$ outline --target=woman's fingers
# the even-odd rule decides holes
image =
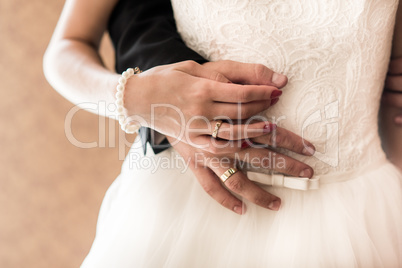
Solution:
[[[240,171],[238,171],[229,177],[223,184],[231,191],[239,195],[253,203],[260,206],[268,209],[278,211],[281,203],[281,199],[267,192],[248,179],[245,174]],[[230,168],[234,167],[234,163],[225,163],[221,162],[217,165],[207,164],[215,173],[219,178]]]
[[[231,81],[235,83],[245,84],[262,85],[270,85],[275,87],[280,88],[284,87],[287,83],[287,76],[274,72],[265,66],[261,64],[256,64],[244,63],[226,60],[223,61],[209,62],[204,64],[204,66],[213,69],[217,70],[227,78]]]
[[[282,91],[277,88],[272,86],[260,85],[244,85],[229,83],[221,83],[209,80],[205,80],[205,88],[208,88],[209,90],[208,94],[212,100],[216,102],[237,103],[247,103],[255,101],[271,100],[279,97],[282,95]]]
[[[227,122],[220,120],[215,120],[209,121],[205,118],[199,118],[199,120],[195,120],[187,125],[187,132],[192,133],[190,137],[205,136],[209,138],[215,134],[215,138],[232,141],[249,139],[261,136],[271,132],[276,129],[276,124],[266,121],[244,124],[235,124],[229,123],[231,120]]]
[[[233,120],[240,119],[248,119],[253,117],[264,111],[276,103],[274,101],[272,104],[271,100],[265,100],[263,101],[255,101],[247,103],[214,103],[214,108],[210,110],[215,115],[215,118],[220,117],[225,118],[229,118]]]
[[[249,124],[239,124],[235,125],[223,122],[217,133],[217,137],[221,139],[228,140],[242,140],[254,138],[262,136],[272,132],[277,128],[276,124],[266,121],[262,121],[264,122],[260,122]],[[250,141],[247,143],[251,145]]]
[[[223,206],[232,211],[236,213],[241,215],[246,212],[246,207],[243,202],[238,199],[234,196],[220,183],[219,179],[213,171],[207,167],[198,167],[192,166],[192,170],[197,179],[204,190],[206,192],[215,200]]]
[[[299,154],[310,156],[315,153],[315,148],[313,144],[292,132],[278,126],[275,130],[276,131],[268,132],[265,135],[253,138],[252,141],[261,144],[269,145],[276,148],[283,148],[295,152]]]

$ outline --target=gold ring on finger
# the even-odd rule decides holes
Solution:
[[[216,124],[215,125],[214,132],[213,130],[212,136],[213,138],[217,138],[218,133],[219,129],[220,128],[222,124],[222,120],[217,120]]]
[[[236,168],[230,168],[224,172],[220,177],[220,179],[221,179],[223,183],[238,171]]]

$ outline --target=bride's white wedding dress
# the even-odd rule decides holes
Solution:
[[[280,101],[266,113],[280,125],[312,141],[318,150],[314,157],[291,155],[314,167],[316,190],[302,190],[265,185],[264,189],[282,198],[282,208],[276,213],[249,203],[246,215],[240,216],[224,208],[205,193],[190,170],[186,169],[180,156],[171,148],[155,156],[150,152],[143,158],[137,141],[123,165],[121,174],[107,192],[99,216],[96,239],[82,267],[402,267],[402,177],[396,168],[387,161],[381,148],[377,128],[377,116],[380,98],[389,58],[397,0],[327,0],[323,1],[305,0],[174,0],[173,5],[178,28],[186,44],[212,61],[226,59],[263,64],[289,77],[289,83],[284,89]],[[259,180],[270,179],[265,175]]]

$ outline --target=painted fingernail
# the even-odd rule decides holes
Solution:
[[[279,100],[279,98],[274,98],[276,99],[272,99],[270,105],[271,106],[275,105]]]
[[[249,148],[251,146],[247,141],[243,141],[245,142],[242,142],[241,147],[242,149]]]
[[[272,81],[275,85],[280,86],[284,86],[285,82],[286,84],[287,79],[288,78],[284,75],[278,73],[274,73],[272,77]]]
[[[263,129],[263,133],[269,133],[273,131],[277,128],[277,125],[272,123],[269,123],[265,125]]]
[[[314,155],[315,151],[315,148],[314,147],[309,145],[310,146],[304,146],[303,151],[302,149],[302,154],[309,156],[310,156]]]
[[[268,208],[272,210],[277,211],[279,210],[281,204],[280,200],[274,200],[276,201],[272,201],[268,206]]]
[[[280,90],[274,90],[271,94],[270,98],[272,99],[277,98],[282,95],[282,91]]]
[[[306,178],[311,178],[312,174],[311,170],[309,169],[304,169],[304,170],[300,172],[299,177],[304,177],[304,178],[308,177]]]

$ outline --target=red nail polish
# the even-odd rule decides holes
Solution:
[[[243,141],[245,142],[242,142],[241,147],[242,149],[249,148],[251,146],[247,141]]]
[[[282,91],[280,90],[274,90],[271,94],[271,99],[277,98],[282,95]]]
[[[271,106],[275,105],[279,100],[279,98],[274,98],[276,99],[272,99],[270,105]]]
[[[263,129],[264,134],[265,133],[269,133],[273,131],[277,128],[277,125],[272,123],[269,123],[265,125]]]

